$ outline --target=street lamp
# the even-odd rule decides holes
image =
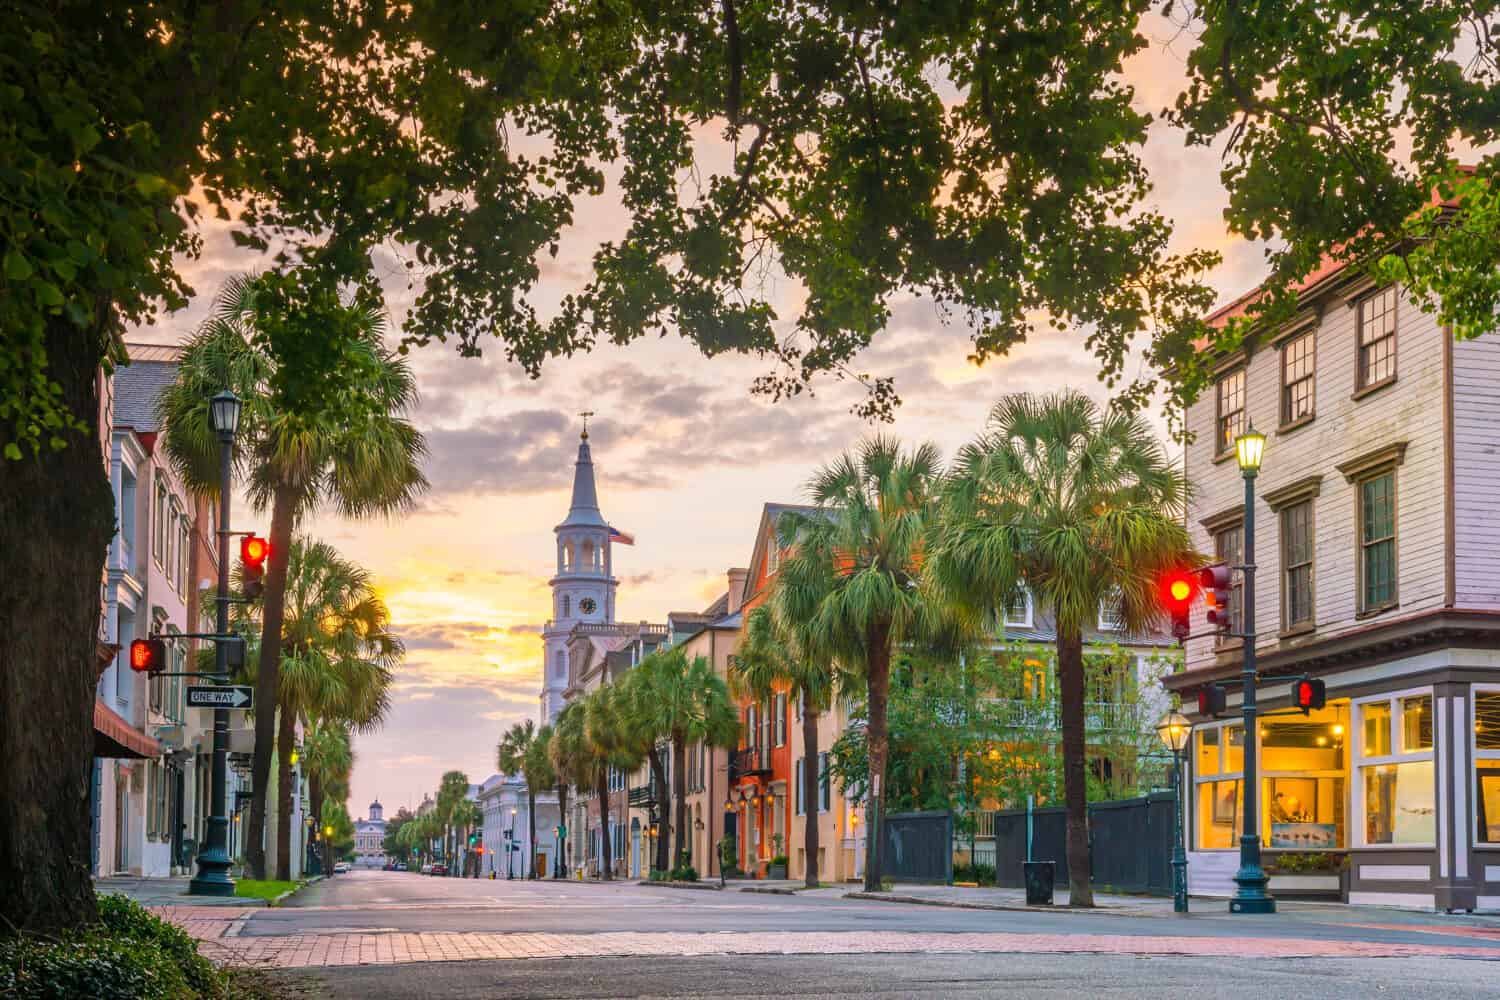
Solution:
[[[1238,637],[1242,640],[1242,718],[1244,749],[1243,829],[1240,839],[1240,866],[1234,878],[1238,888],[1230,903],[1230,913],[1274,913],[1276,908],[1275,901],[1267,890],[1268,878],[1261,865],[1258,798],[1258,749],[1259,736],[1256,701],[1256,673],[1254,485],[1263,457],[1265,437],[1248,425],[1246,431],[1235,438],[1235,453],[1244,481],[1243,541],[1242,550],[1242,628]]]
[[[228,849],[227,766],[229,711],[228,707],[216,707],[213,712],[213,751],[210,787],[210,815],[207,820],[205,844],[198,856],[197,872],[189,885],[189,895],[234,896],[236,886],[229,875],[230,859]],[[230,391],[224,390],[210,399],[211,425],[220,442],[218,545],[218,571],[216,595],[216,634],[223,638],[229,634],[229,552],[233,449],[243,403]],[[215,671],[221,682],[228,678],[228,646],[227,641],[215,640]]]
[[[1184,832],[1183,811],[1185,807],[1185,797],[1182,790],[1182,755],[1188,743],[1191,731],[1191,722],[1177,710],[1170,710],[1156,725],[1157,734],[1173,755],[1174,826],[1172,860],[1174,911],[1180,913],[1188,913],[1187,860],[1183,840]]]

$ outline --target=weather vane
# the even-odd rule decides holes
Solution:
[[[583,419],[583,423],[582,438],[586,440],[588,437],[588,419],[595,415],[595,411],[583,411],[579,414]]]

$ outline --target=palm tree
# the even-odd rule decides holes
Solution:
[[[558,776],[561,816],[566,824],[567,789],[572,786],[582,796],[595,786],[595,773],[600,765],[589,742],[587,732],[587,707],[585,699],[578,699],[565,705],[554,722],[552,739],[549,745],[549,753]],[[567,841],[564,837],[559,850],[565,850]]]
[[[331,786],[338,785],[346,788],[353,761],[349,730],[345,725],[318,719],[304,733],[302,751],[302,765],[308,780],[313,813],[313,828],[322,834],[324,797],[330,795]],[[324,870],[331,871],[332,859],[331,843],[326,837],[323,842]]]
[[[1102,410],[1086,397],[1072,391],[1044,396],[1017,394],[1001,399],[991,411],[987,431],[960,452],[944,486],[942,512],[925,569],[938,590],[968,614],[991,614],[1024,588],[1055,616],[1071,906],[1092,906],[1088,851],[1083,641],[1085,623],[1097,621],[1102,607],[1112,607],[1128,631],[1143,631],[1160,619],[1155,583],[1165,570],[1195,563],[1183,522],[1188,487],[1181,469],[1172,464],[1146,420],[1113,407]]]
[[[930,509],[940,477],[940,458],[936,446],[926,443],[907,452],[893,438],[877,437],[862,441],[854,455],[846,454],[816,474],[807,488],[816,510],[784,513],[778,523],[779,540],[789,553],[778,566],[777,612],[803,640],[806,654],[830,662],[864,682],[870,782],[867,791],[865,891],[879,891],[880,808],[888,746],[886,711],[892,654],[902,643],[958,627],[919,587],[919,565]]]
[[[536,794],[538,789],[553,787],[557,782],[557,774],[549,753],[553,727],[545,724],[538,728],[530,719],[512,725],[503,736],[497,748],[497,766],[501,772],[510,775],[521,774],[525,780],[527,789],[529,849],[531,856],[527,861],[526,878],[534,877],[536,842]]]
[[[584,700],[585,710],[584,732],[587,746],[596,763],[593,772],[595,792],[600,812],[602,879],[613,880],[613,846],[610,834],[608,779],[611,771],[628,773],[637,769],[644,758],[640,745],[629,739],[627,714],[629,707],[624,690],[613,684],[607,684],[590,693]]]
[[[290,879],[291,759],[298,720],[308,727],[316,719],[370,732],[381,726],[389,709],[392,672],[404,656],[404,646],[390,630],[388,607],[376,596],[369,574],[325,543],[298,538],[291,543],[279,663],[278,740],[277,879]]]
[[[209,398],[228,387],[245,401],[235,445],[237,466],[257,512],[271,511],[270,552],[263,597],[265,635],[280,636],[291,538],[297,520],[328,500],[345,516],[360,517],[406,510],[427,485],[419,467],[426,443],[405,415],[416,402],[415,381],[405,360],[384,347],[385,314],[364,302],[345,303],[335,288],[298,288],[296,276],[269,275],[231,278],[217,297],[214,312],[184,348],[175,382],[162,393],[158,405],[169,458],[189,488],[205,496],[218,494],[218,444],[209,420]],[[264,825],[275,732],[273,712],[257,713],[252,773],[253,791],[245,854],[254,877],[265,878]],[[262,642],[255,701],[264,706],[278,705],[278,650],[275,642]],[[325,351],[313,358],[295,354],[298,327],[312,324]]]
[[[803,800],[807,805],[807,817],[804,823],[805,883],[808,888],[817,888],[820,877],[818,862],[819,836],[816,804],[819,800],[819,775],[817,765],[819,754],[818,724],[820,716],[831,708],[836,686],[833,664],[806,653],[806,644],[797,641],[793,632],[774,612],[777,591],[773,590],[771,606],[758,606],[746,620],[743,639],[736,654],[730,658],[731,682],[736,691],[758,701],[769,699],[778,691],[787,691],[789,698],[801,701],[804,752],[803,779]]]
[[[453,864],[456,853],[455,828],[466,816],[464,809],[468,802],[469,780],[466,772],[451,770],[443,774],[436,798],[436,807],[434,811],[442,838],[444,859],[449,867],[449,874],[453,875]]]
[[[670,742],[662,728],[652,673],[657,662],[658,652],[652,652],[614,684],[618,699],[616,703],[617,739],[630,749],[630,756],[647,761],[651,776],[651,784],[662,799],[663,812],[661,822],[664,834],[655,839],[655,856],[648,862],[653,869],[664,872],[670,868],[666,813],[669,793],[666,768],[662,748]]]
[[[718,747],[732,746],[738,741],[740,728],[737,708],[723,679],[717,675],[707,657],[698,656],[690,660],[679,646],[653,652],[630,673],[638,675],[639,691],[632,704],[643,709],[652,729],[669,739],[673,754],[671,799],[674,809],[675,848],[671,868],[683,864],[691,854],[691,833],[687,819],[687,756],[689,747],[700,743]]]

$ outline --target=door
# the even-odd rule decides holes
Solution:
[[[128,857],[126,848],[128,825],[129,777],[121,779],[117,767],[115,806],[115,837],[114,866],[111,873],[126,871]]]
[[[630,826],[631,840],[631,877],[640,878],[642,870],[641,861],[641,830],[638,818],[633,818]]]

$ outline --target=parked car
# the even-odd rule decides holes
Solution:
[[[408,871],[408,865],[403,862],[397,862],[392,865],[392,871],[403,872]]]
[[[437,876],[444,876],[448,875],[448,868],[446,864],[442,863],[437,863],[432,866],[431,874]]]
[[[347,873],[352,870],[352,865],[346,861],[339,861],[334,866],[334,873],[337,874]]]
[[[420,874],[425,875],[429,875],[433,873],[434,864],[426,863],[421,866]]]

